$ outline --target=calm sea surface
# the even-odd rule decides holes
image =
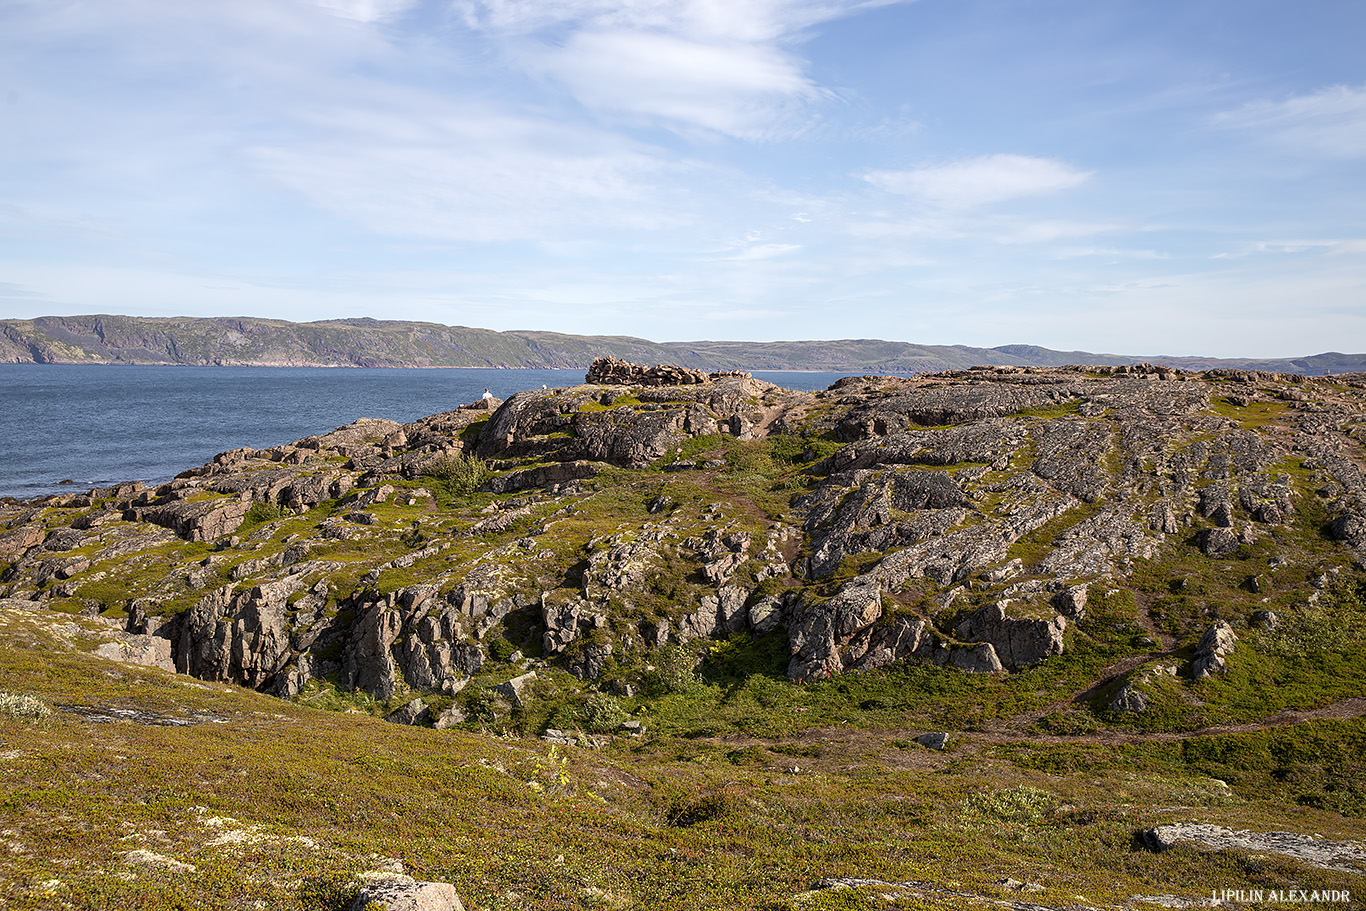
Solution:
[[[363,416],[406,422],[477,400],[487,386],[499,399],[527,389],[573,385],[583,382],[584,370],[140,367],[0,365],[0,496],[26,498],[57,491],[81,490],[128,480],[161,482],[190,467],[201,465],[221,451],[244,446],[264,448],[332,430]],[[759,371],[754,376],[791,389],[810,391],[825,388],[844,373]]]

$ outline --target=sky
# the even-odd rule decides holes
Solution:
[[[0,4],[0,317],[113,313],[147,316],[258,316],[303,321],[366,316],[488,328],[637,336],[658,341],[876,338],[927,344],[1030,345],[1108,353],[1263,357],[1366,351],[1366,6],[1357,0],[231,0],[3,0]]]

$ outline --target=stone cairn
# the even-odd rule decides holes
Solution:
[[[600,385],[646,386],[671,386],[705,384],[712,379],[707,372],[671,365],[660,365],[649,367],[634,364],[612,357],[601,357],[592,363],[586,376],[586,383]]]

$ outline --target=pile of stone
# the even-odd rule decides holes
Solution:
[[[671,365],[659,365],[649,368],[612,357],[604,357],[594,360],[586,376],[586,383],[600,385],[648,386],[672,386],[705,384],[711,380],[707,372]]]

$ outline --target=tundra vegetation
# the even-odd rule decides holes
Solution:
[[[0,507],[0,908],[346,908],[375,899],[374,883],[450,883],[469,909],[738,908],[768,909],[1196,907],[1221,890],[1312,890],[1366,897],[1366,570],[1366,379],[1144,367],[982,368],[913,377],[851,377],[820,393],[794,393],[749,377],[599,361],[580,387],[526,392],[404,424],[368,419],[273,450],[233,450],[154,489],[133,483]]]

